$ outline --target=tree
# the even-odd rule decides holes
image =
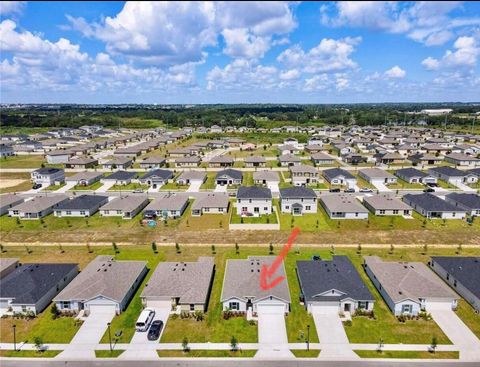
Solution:
[[[333,256],[335,253],[335,246],[333,245],[331,245],[330,251]]]
[[[460,243],[457,247],[457,249],[456,253],[459,254],[462,252],[462,246]]]
[[[358,244],[357,249],[357,254],[359,254],[360,255],[362,251],[362,247],[361,244]]]
[[[50,310],[52,317],[53,320],[57,319],[60,315],[60,311],[57,306],[55,302],[52,305]]]
[[[151,244],[152,251],[156,254],[158,253],[157,246],[155,241],[154,240]]]
[[[269,254],[272,255],[273,255],[274,251],[274,247],[272,243],[270,243],[269,248]]]
[[[41,337],[37,336],[36,335],[33,339],[34,345],[38,352],[42,351],[43,347],[43,339]]]
[[[394,252],[394,246],[392,243],[390,246],[389,254],[393,254]]]
[[[238,341],[235,336],[232,336],[231,339],[230,343],[231,349],[234,352],[238,350]]]
[[[236,254],[239,254],[239,247],[238,243],[235,243],[235,248]]]
[[[25,244],[25,249],[27,253],[28,254],[29,254],[33,251],[26,245]]]
[[[431,345],[431,349],[433,353],[435,353],[438,343],[436,336],[433,336],[432,338]]]
[[[88,253],[92,253],[93,251],[91,248],[90,244],[88,242],[86,245]]]
[[[64,253],[65,252],[62,245],[60,243],[59,248],[60,253]]]
[[[1,253],[5,253],[6,251],[3,245],[4,244],[0,244],[0,251]]]
[[[175,243],[175,245],[176,253],[179,254],[181,253],[181,251],[180,247],[178,243]]]
[[[428,250],[428,245],[425,243],[423,246],[423,253],[424,255],[427,254]]]
[[[118,254],[120,252],[118,247],[116,243],[114,242],[112,242],[112,247],[114,251],[115,254]]]
[[[182,346],[183,350],[185,353],[189,351],[189,343],[187,337],[184,337],[182,341]]]
[[[216,252],[215,245],[211,245],[211,248],[212,254],[216,254]]]

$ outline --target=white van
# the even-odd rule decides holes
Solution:
[[[143,332],[147,331],[155,315],[155,311],[149,308],[145,308],[141,313],[136,323],[136,330],[142,332]]]

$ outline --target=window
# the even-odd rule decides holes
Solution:
[[[195,309],[195,305],[194,304],[190,304],[190,311],[194,311]]]
[[[402,313],[406,313],[408,314],[412,313],[412,305],[410,304],[406,304],[402,305]]]
[[[107,215],[109,214],[109,210],[104,210],[104,214]]]
[[[284,207],[286,208],[284,209],[289,210],[289,206],[288,205]]]
[[[264,207],[264,211],[268,211],[268,207]]]
[[[457,288],[457,282],[455,279],[453,284],[455,288],[456,286]]]
[[[359,309],[368,309],[368,302],[364,301],[359,301],[358,306]]]
[[[69,309],[70,307],[70,302],[68,301],[62,301],[61,304],[61,308],[64,309]]]
[[[239,302],[229,302],[229,309],[234,310],[239,310]]]
[[[21,308],[22,312],[27,312],[27,306],[26,305],[22,305]]]
[[[80,213],[80,215],[85,215],[86,213],[86,211],[85,210],[81,210]]]
[[[242,212],[247,212],[247,207],[242,207]]]
[[[311,210],[311,206],[306,206],[305,209],[306,210],[308,211]]]
[[[259,213],[259,207],[254,207],[254,213]]]
[[[381,209],[383,210],[380,210],[380,214],[385,214],[385,210]]]
[[[399,213],[399,210],[393,210],[393,214],[395,215]]]
[[[206,207],[204,209],[205,212],[209,212],[210,208]]]
[[[71,211],[69,210],[67,210],[66,213],[66,215],[71,215]]]

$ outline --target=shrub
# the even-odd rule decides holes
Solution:
[[[216,250],[215,245],[211,245],[211,250],[212,254],[216,254]]]
[[[40,337],[39,336],[35,336],[33,339],[33,341],[34,345],[38,352],[42,351],[43,347],[43,339]]]
[[[348,327],[352,326],[352,321],[350,320],[346,320],[344,323],[344,325]]]
[[[182,347],[184,352],[188,352],[190,350],[189,345],[188,339],[185,337],[184,336],[182,343]]]
[[[178,319],[179,315],[175,313],[170,316],[172,319],[173,320],[174,320]]]
[[[235,336],[232,336],[231,339],[230,343],[231,349],[231,350],[235,352],[236,351],[238,350],[238,341]]]
[[[201,311],[198,310],[194,312],[193,316],[196,321],[203,321],[204,319],[204,313]]]
[[[56,303],[53,303],[50,310],[52,317],[53,320],[57,319],[60,315],[60,311],[57,306]]]

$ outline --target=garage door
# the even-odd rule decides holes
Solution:
[[[90,314],[95,313],[107,313],[109,314],[114,313],[115,315],[116,310],[116,306],[111,304],[90,304],[89,306]]]
[[[259,341],[260,343],[277,344],[283,344],[288,343],[288,340],[286,331],[284,314],[285,310],[285,304],[257,304],[258,325]]]
[[[430,312],[432,310],[452,310],[452,303],[450,302],[445,302],[437,301],[439,302],[431,301],[427,301],[429,300],[425,301],[425,308],[427,312]]]
[[[146,306],[149,308],[168,308],[169,310],[171,309],[172,301],[170,300],[147,300]]]
[[[325,314],[329,315],[338,316],[339,311],[339,307],[338,303],[333,304],[329,302],[330,303],[320,304],[312,304],[311,308],[311,312],[314,313],[321,314]]]

